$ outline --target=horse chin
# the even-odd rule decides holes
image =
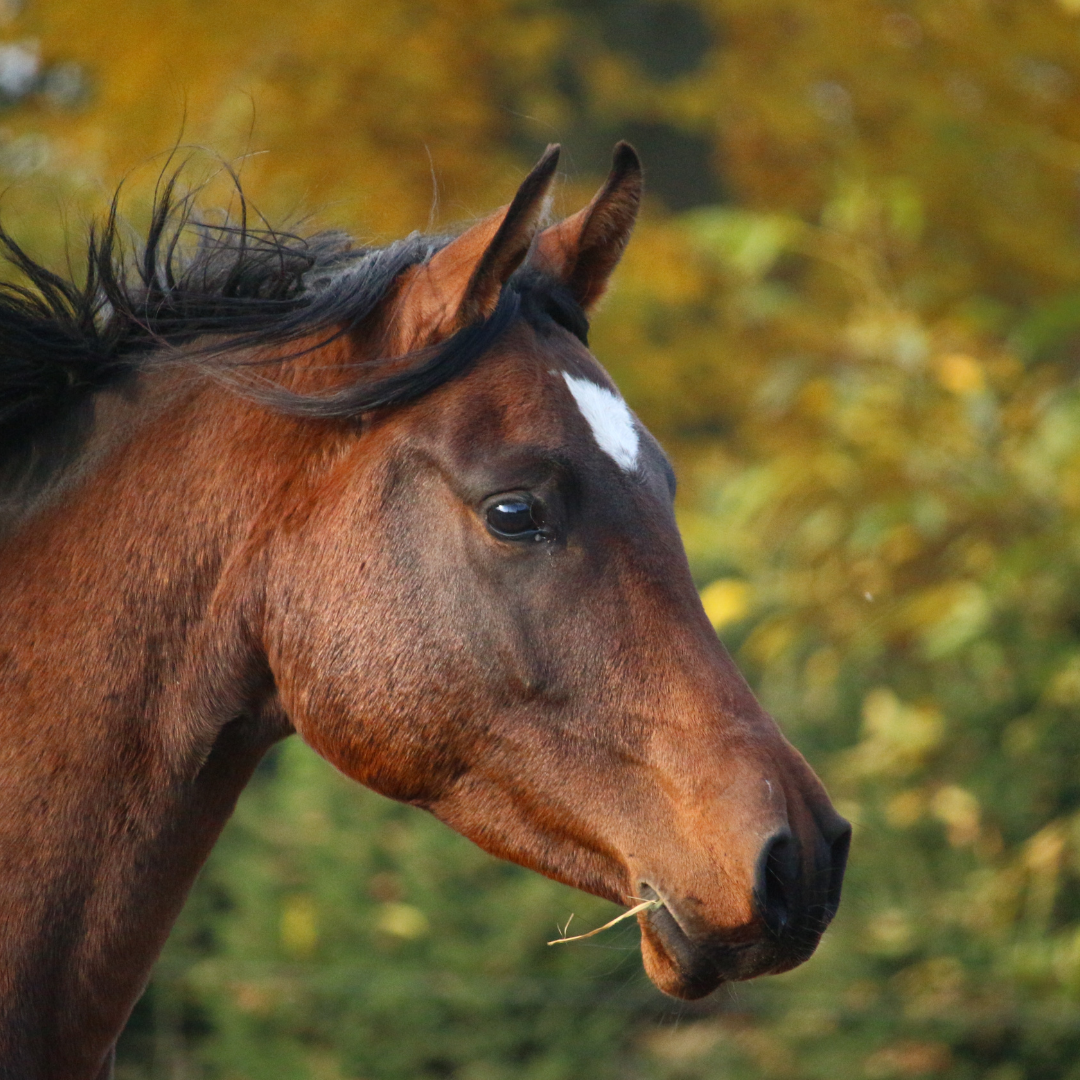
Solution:
[[[784,962],[780,960],[770,942],[756,937],[746,940],[733,940],[725,935],[713,935],[707,941],[691,940],[669,909],[665,906],[640,915],[642,958],[647,975],[657,988],[669,996],[686,1000],[700,999],[727,982],[741,981],[787,969],[801,963],[805,956]]]

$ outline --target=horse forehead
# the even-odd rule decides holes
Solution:
[[[537,349],[511,349],[485,371],[477,373],[476,386],[484,387],[478,396],[467,392],[471,404],[458,403],[462,413],[470,412],[473,423],[487,428],[494,414],[498,414],[500,434],[511,441],[522,439],[539,444],[564,445],[583,434],[624,472],[633,473],[638,469],[642,438],[638,422],[598,361],[587,350],[571,348],[556,350]]]
[[[630,473],[637,471],[640,448],[640,435],[634,418],[625,402],[617,392],[591,378],[566,371],[554,370],[553,374],[561,377],[570,393],[577,408],[586,422],[596,443],[623,471]]]

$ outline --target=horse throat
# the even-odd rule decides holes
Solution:
[[[257,599],[257,566],[245,535],[252,511],[227,484],[227,472],[181,423],[148,425],[40,512],[0,547],[0,1079],[94,1080],[107,1072],[111,1049],[205,857],[267,746],[289,731],[245,620]]]

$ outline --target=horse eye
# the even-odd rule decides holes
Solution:
[[[538,540],[546,538],[537,502],[524,496],[513,495],[496,498],[487,508],[485,516],[488,527],[498,538],[517,540],[534,538]]]

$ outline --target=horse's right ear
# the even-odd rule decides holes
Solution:
[[[536,263],[559,278],[568,288],[581,307],[587,311],[600,299],[629,239],[639,209],[643,187],[641,163],[636,151],[625,141],[615,147],[612,167],[604,186],[584,209],[542,232],[537,242]]]
[[[544,215],[561,148],[556,144],[550,146],[523,181],[511,203],[467,230],[424,263],[405,275],[395,315],[397,335],[406,348],[439,338],[485,318],[494,311],[504,284],[527,256]]]

